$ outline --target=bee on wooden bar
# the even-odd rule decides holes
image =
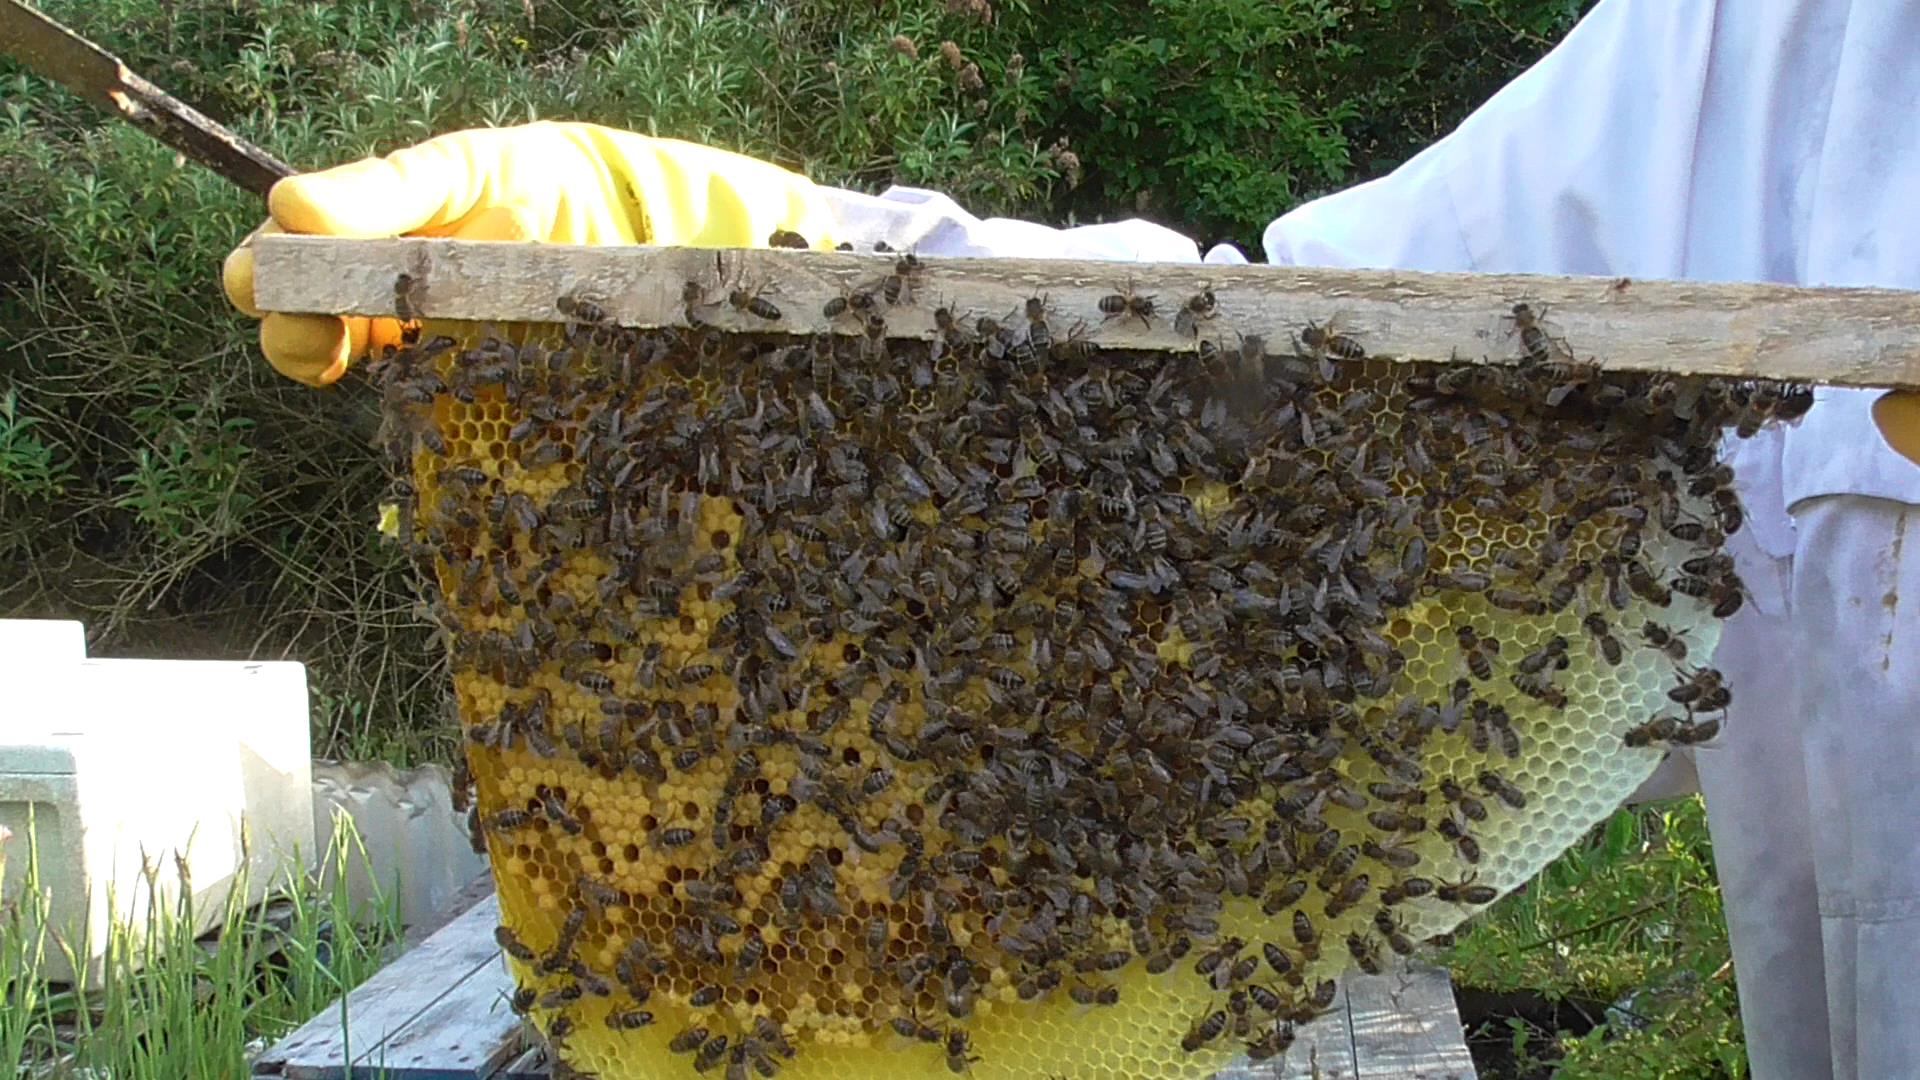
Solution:
[[[1139,317],[1145,329],[1151,329],[1155,310],[1156,295],[1143,296],[1136,293],[1130,280],[1123,291],[1106,295],[1100,298],[1098,307],[1107,321]]]

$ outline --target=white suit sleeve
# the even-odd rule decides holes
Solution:
[[[835,188],[826,192],[846,240],[863,250],[878,241],[925,254],[964,257],[1012,257],[1192,263],[1200,260],[1199,248],[1193,240],[1163,226],[1137,219],[1069,228],[1056,228],[1005,218],[980,218],[964,210],[948,196],[922,189],[895,187],[876,197]]]
[[[1268,258],[1276,264],[1354,266],[1440,271],[1524,272],[1673,277],[1682,273],[1704,70],[1709,56],[1715,5],[1688,0],[1605,0],[1543,60],[1508,85],[1447,136],[1386,177],[1304,205],[1272,223],[1263,236]]]

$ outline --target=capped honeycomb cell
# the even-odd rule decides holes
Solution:
[[[520,1009],[577,1069],[600,1077],[897,1075],[903,1061],[982,1076],[1199,1076],[1237,1057],[1283,1054],[1294,1026],[1325,1010],[1344,971],[1391,966],[1534,874],[1645,779],[1665,746],[1711,738],[1731,696],[1705,661],[1743,594],[1722,546],[1741,518],[1713,449],[1724,428],[1799,415],[1804,388],[1610,374],[1538,356],[1508,367],[1440,367],[1372,359],[1336,334],[1310,352],[1117,353],[955,329],[935,343],[611,328],[574,311],[565,326],[434,326],[383,366],[392,454],[410,509],[403,527],[447,638],[472,787],[474,842],[492,853]]]

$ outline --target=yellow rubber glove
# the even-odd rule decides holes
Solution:
[[[776,229],[794,230],[820,248],[831,248],[833,220],[820,190],[802,176],[732,152],[583,123],[540,122],[511,128],[469,130],[443,135],[388,155],[282,180],[269,193],[270,221],[252,235],[277,231],[365,238],[411,235],[479,240],[595,244],[653,244],[704,247],[757,247]],[[342,377],[352,360],[400,337],[396,320],[261,313],[254,301],[251,235],[225,261],[222,281],[232,304],[261,321],[261,348],[276,370],[302,383],[322,387]]]

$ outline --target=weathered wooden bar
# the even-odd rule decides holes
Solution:
[[[725,331],[859,334],[869,329],[856,301],[830,317],[829,302],[872,295],[884,337],[932,339],[940,308],[972,327],[980,316],[1021,327],[1028,298],[1043,297],[1056,338],[1074,335],[1104,348],[1196,349],[1214,322],[1288,349],[1309,324],[1331,325],[1377,357],[1506,364],[1522,354],[1510,309],[1520,302],[1545,315],[1546,329],[1578,359],[1613,370],[1775,378],[1837,385],[1920,387],[1920,293],[1898,290],[1632,280],[1628,279],[1018,259],[920,259],[918,269],[898,275],[899,254],[643,247],[587,247],[410,239],[354,241],[298,236],[256,238],[256,301],[275,312],[392,316],[402,274],[406,304],[421,317],[497,322],[561,322],[557,296],[590,301],[623,326],[689,326],[683,287],[693,281],[705,296],[692,317]],[[1129,295],[1153,300],[1151,317],[1102,312],[1102,298]],[[1211,290],[1215,314],[1190,325],[1175,315],[1188,298]],[[768,320],[727,302],[734,289],[774,304],[781,318]],[[888,277],[901,277],[897,304],[884,301]],[[1236,336],[1217,344],[1237,349]]]

